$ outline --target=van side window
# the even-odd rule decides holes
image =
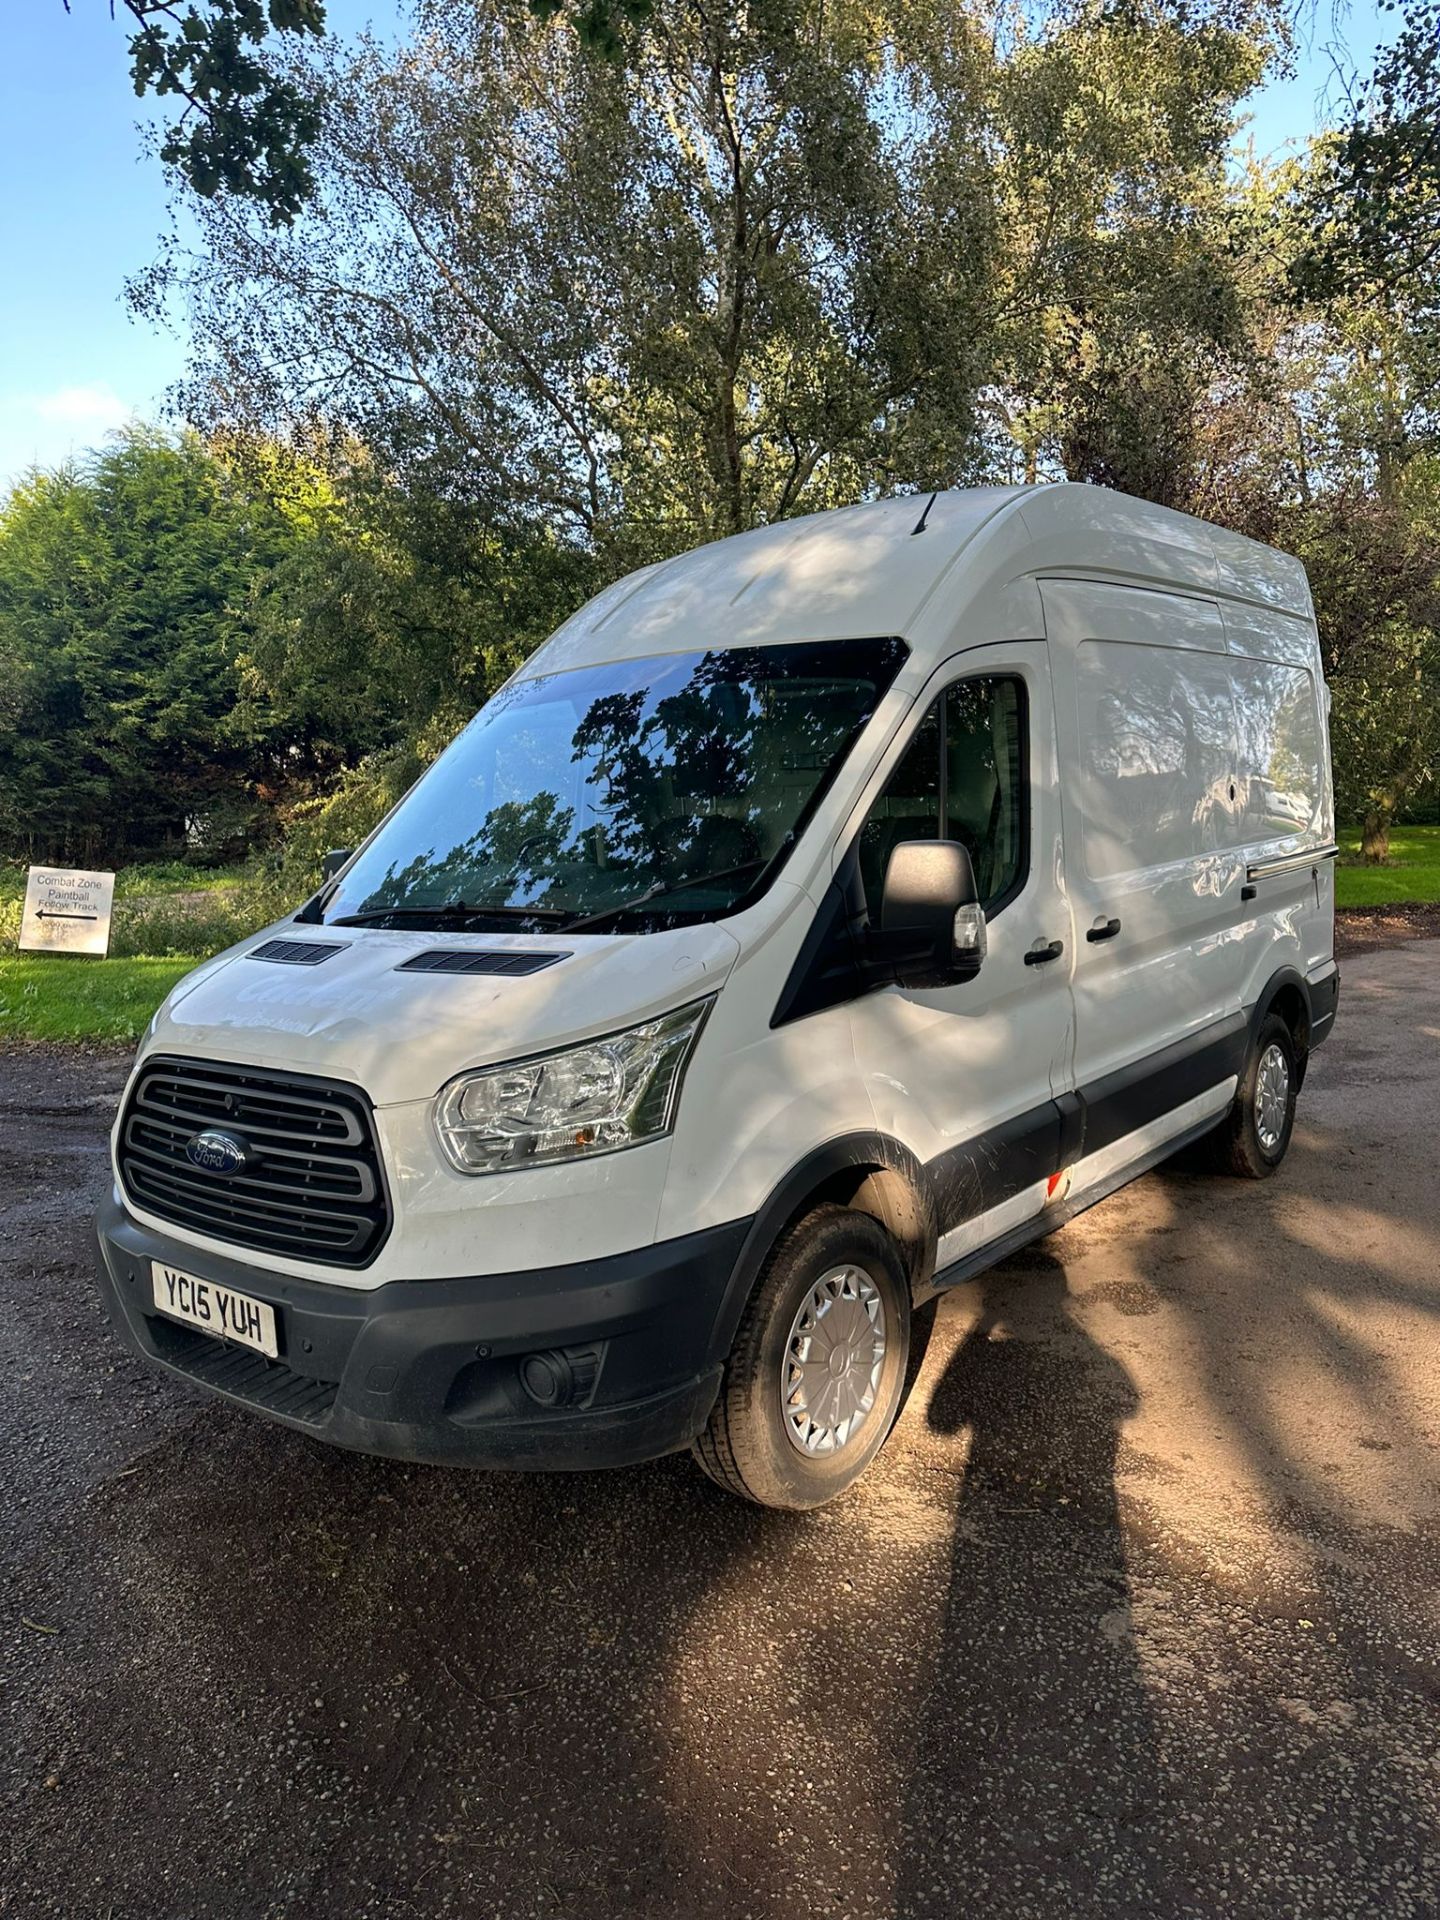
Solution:
[[[981,902],[988,908],[1015,890],[1024,875],[1026,821],[1024,711],[1024,687],[1017,677],[965,680],[950,688],[944,697],[946,746],[945,785],[946,837],[963,843],[970,852]]]
[[[877,909],[885,869],[894,846],[905,840],[933,840],[939,837],[942,695],[926,713],[912,741],[866,819],[859,838],[859,860],[866,899],[872,913]]]
[[[1086,640],[1076,651],[1076,699],[1081,754],[1084,858],[1088,875],[1099,878],[1203,856],[1237,843],[1232,804],[1234,717],[1229,663],[1224,656],[1139,643]]]
[[[908,748],[862,826],[858,850],[862,882],[871,912],[876,909],[890,853],[903,840],[944,838],[958,840],[970,852],[980,898],[988,910],[1010,896],[1023,880],[1026,868],[1027,805],[1025,739],[1026,714],[1023,681],[1013,675],[964,679],[947,690],[928,710]]]
[[[1234,691],[1237,743],[1237,772],[1244,839],[1251,840],[1295,834],[1309,829],[1323,802],[1323,767],[1315,691],[1310,673],[1303,668],[1234,656],[1228,662]]]

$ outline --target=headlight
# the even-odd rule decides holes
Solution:
[[[667,1134],[672,1129],[685,1066],[712,1001],[707,999],[642,1025],[559,1052],[462,1075],[442,1089],[434,1104],[437,1135],[448,1160],[460,1173],[479,1174],[612,1152]]]

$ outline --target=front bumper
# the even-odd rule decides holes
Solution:
[[[732,1328],[737,1264],[751,1223],[744,1220],[631,1253],[552,1269],[443,1280],[396,1281],[371,1290],[300,1280],[193,1248],[134,1221],[113,1192],[98,1215],[100,1278],[110,1316],[130,1347],[146,1360],[232,1401],[335,1445],[401,1459],[510,1469],[581,1470],[646,1460],[687,1446],[705,1424],[715,1399]],[[158,1314],[152,1303],[152,1259],[271,1304],[277,1316],[280,1355],[274,1363]],[[525,1384],[524,1362],[540,1358],[527,1377],[557,1391],[554,1404],[540,1404]]]

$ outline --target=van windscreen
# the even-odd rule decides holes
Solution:
[[[411,791],[325,901],[325,920],[395,925],[434,924],[645,929],[717,917],[746,904],[768,884],[907,656],[902,640],[883,638],[724,649],[612,662],[514,681],[497,694]]]

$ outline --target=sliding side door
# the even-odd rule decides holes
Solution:
[[[1207,600],[1135,588],[1056,580],[1041,585],[1054,671],[1067,882],[1075,919],[1075,1084],[1084,1104],[1083,1152],[1088,1155],[1187,1108],[1187,1122],[1223,1110],[1242,1047],[1244,865],[1235,762],[1235,723],[1224,625],[1217,605]]]

